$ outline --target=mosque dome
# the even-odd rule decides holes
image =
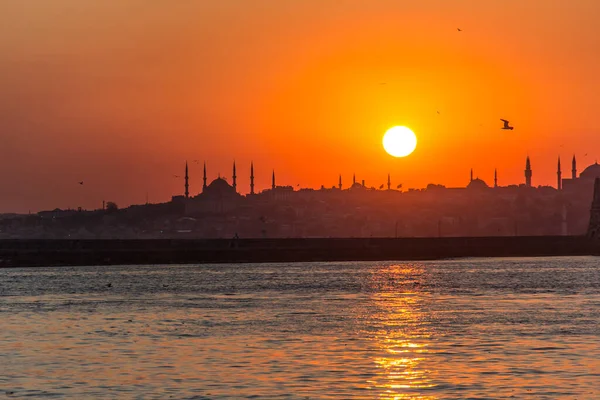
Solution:
[[[581,172],[580,177],[586,179],[594,179],[598,177],[600,177],[600,165],[596,161],[595,163],[589,166],[583,171]]]
[[[236,195],[236,190],[224,179],[219,177],[211,182],[206,188],[203,193],[209,196],[216,196],[221,197],[228,196],[232,196]]]
[[[472,189],[478,189],[489,188],[489,187],[482,179],[476,178],[472,180],[471,181],[467,186],[467,188]]]

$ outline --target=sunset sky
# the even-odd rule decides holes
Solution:
[[[470,168],[491,185],[497,167],[500,185],[523,182],[524,157],[531,156],[534,185],[556,185],[556,156],[562,156],[564,177],[570,175],[570,158],[576,153],[580,171],[600,157],[600,23],[600,0],[339,0],[95,0],[3,0],[0,6],[0,212],[23,212],[62,207],[100,208],[103,199],[124,206],[136,203],[166,201],[183,191],[183,170],[186,159],[190,162],[190,188],[193,195],[201,191],[201,162],[206,161],[210,180],[220,174],[230,177],[232,160],[237,161],[239,191],[249,192],[249,164],[254,160],[257,189],[268,188],[273,167],[279,184],[317,188],[336,184],[340,173],[348,186],[354,173],[369,186],[380,186],[391,173],[393,186],[423,187],[430,183],[466,186]],[[413,128],[419,140],[415,153],[396,160],[382,150],[382,133],[395,124]],[[515,131],[502,131],[500,118],[510,119]]]

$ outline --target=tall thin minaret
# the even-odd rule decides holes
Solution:
[[[233,190],[237,192],[237,188],[236,177],[237,179],[236,172],[236,165],[234,160],[233,165],[233,169],[232,184]]]
[[[272,176],[272,189],[275,189],[276,188],[275,177],[275,173],[273,169]]]
[[[470,173],[470,182],[474,181],[473,180],[473,168],[471,168]]]
[[[572,164],[572,178],[574,181],[577,177],[577,174],[576,159],[575,155],[573,155]]]
[[[188,168],[188,164],[186,160],[185,167],[185,198],[189,198],[189,183]]]
[[[207,186],[207,177],[206,168],[206,164],[204,161],[203,176],[203,193],[206,190]]]
[[[389,191],[391,188],[391,182],[390,175],[388,172],[387,187]]]
[[[253,162],[251,162],[250,177],[250,193],[251,195],[255,194],[254,189],[254,173]]]
[[[600,239],[600,178],[595,178],[594,185],[594,189],[591,208],[590,213],[590,217],[587,235],[589,237],[597,240]]]
[[[562,189],[562,178],[561,165],[560,156],[558,157],[557,170],[557,188],[560,192]]]
[[[525,175],[526,183],[525,183],[527,187],[531,187],[532,186],[531,182],[532,174],[531,165],[529,156],[527,156],[526,162]]]
[[[338,187],[341,191],[342,189],[342,177],[340,173],[339,178]]]
[[[353,186],[356,182],[356,178],[354,173],[353,176]]]
[[[497,172],[497,168],[495,168],[494,175],[494,187],[496,188],[498,187]]]

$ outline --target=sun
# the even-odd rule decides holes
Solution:
[[[410,155],[415,149],[417,144],[417,140],[416,136],[412,130],[403,126],[394,126],[385,133],[383,137],[383,146],[386,152],[392,156],[397,157],[404,157]]]

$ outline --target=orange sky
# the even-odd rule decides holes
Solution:
[[[476,175],[492,184],[494,167],[498,168],[500,185],[522,182],[525,155],[532,157],[533,184],[555,184],[556,156],[562,155],[564,175],[568,175],[572,153],[578,154],[580,171],[600,156],[597,115],[600,92],[600,24],[600,3],[596,0],[452,0],[342,0],[227,0],[183,1],[111,0],[8,0],[0,3],[0,212],[37,210],[58,207],[99,207],[104,198],[123,206],[134,203],[166,201],[183,190],[183,182],[172,174],[182,175],[185,160],[207,160],[210,180],[219,173],[229,176],[234,158],[238,166],[238,186],[245,194],[249,189],[249,162],[254,159],[257,188],[268,187],[272,167],[276,170],[278,183],[316,187],[336,185],[339,172],[349,185],[353,171],[370,186],[379,186],[391,172],[393,185],[402,182],[405,187],[424,187],[428,182],[464,187],[472,166]],[[382,150],[381,136],[392,125],[409,125],[420,139],[416,152],[405,159],[393,159]],[[201,165],[191,163],[191,193],[201,190]],[[515,131],[501,131],[499,118],[510,119]]]

